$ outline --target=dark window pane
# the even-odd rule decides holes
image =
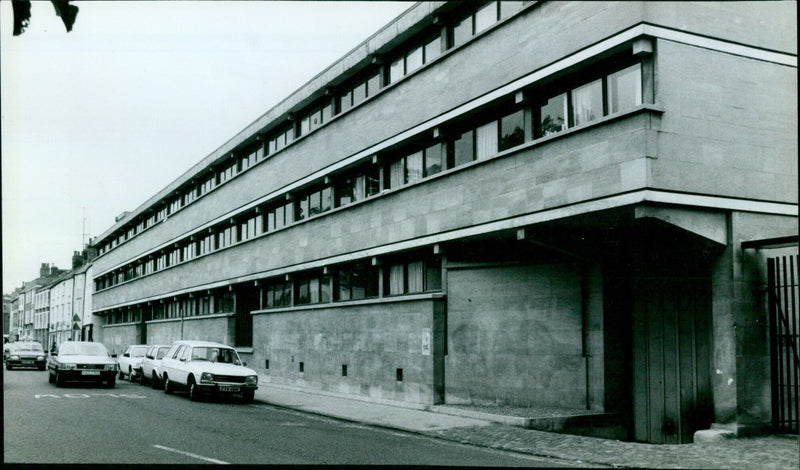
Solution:
[[[439,291],[442,289],[441,266],[441,259],[430,259],[425,262],[426,273],[425,274],[425,291]]]
[[[632,108],[642,103],[641,70],[640,63],[612,74],[608,76],[608,96],[609,112],[612,113]]]
[[[443,170],[442,157],[442,144],[437,143],[425,149],[425,176],[430,176]]]
[[[297,205],[296,216],[295,220],[302,220],[308,216],[309,210],[308,197],[304,197],[304,198],[298,201]]]
[[[343,301],[351,299],[350,293],[351,289],[350,280],[350,275],[349,268],[346,268],[339,270],[338,283],[338,299]]]
[[[603,116],[602,83],[599,79],[572,90],[572,107],[575,126],[580,125],[598,119]]]
[[[371,166],[367,171],[365,175],[365,196],[369,197],[370,196],[380,193],[380,168],[376,166]]]
[[[298,290],[297,297],[297,304],[308,304],[310,301],[309,284],[309,280],[300,280],[296,285]]]
[[[309,203],[308,208],[308,215],[313,216],[319,214],[321,211],[321,192],[318,191],[310,194],[308,198]]]
[[[331,302],[331,284],[329,276],[324,276],[319,279],[320,284],[319,291],[319,301],[322,303],[326,303]]]
[[[565,93],[564,93],[549,99],[547,103],[541,107],[540,111],[541,117],[539,125],[539,132],[538,137],[542,137],[559,132],[567,128],[567,97]]]
[[[454,166],[457,166],[474,161],[474,152],[473,131],[468,131],[461,135],[459,138],[454,141]]]
[[[520,110],[512,114],[501,118],[501,123],[499,149],[500,151],[520,145],[524,142],[524,114],[522,110]]]

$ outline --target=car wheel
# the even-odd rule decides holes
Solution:
[[[55,383],[55,378],[53,374],[52,373],[48,373],[48,380],[50,384]]]
[[[40,366],[39,365],[38,370],[43,371],[45,370],[45,366]]]
[[[245,403],[252,403],[254,400],[254,390],[246,389],[241,392],[242,396],[242,401]]]
[[[124,378],[124,374],[122,370],[120,370],[119,373],[118,377],[120,380]]]
[[[164,377],[164,385],[163,383],[165,395],[166,394],[172,394],[173,392],[172,386],[168,376],[166,374]]]
[[[200,393],[198,388],[193,377],[189,377],[188,382],[188,388],[189,396],[190,400],[194,401],[198,401],[200,398]]]
[[[139,384],[143,386],[146,385],[147,380],[142,370],[142,373],[139,374]]]
[[[154,371],[151,378],[152,388],[156,390],[160,388],[160,381],[157,376],[155,372]]]
[[[58,373],[60,372],[56,371],[55,376],[55,383],[57,387],[59,387],[63,386],[64,382],[63,377]]]
[[[6,369],[10,371],[11,369],[12,371],[12,367],[10,363],[8,364],[6,364]]]
[[[133,376],[131,366],[128,367],[127,376],[129,381],[133,382]]]
[[[108,388],[114,388],[115,386],[115,378],[112,377],[112,378],[108,380],[105,384],[105,387]]]

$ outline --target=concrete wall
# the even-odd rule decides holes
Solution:
[[[448,350],[445,362],[446,403],[509,404],[523,406],[548,406],[585,408],[587,403],[586,364],[582,351],[581,275],[578,266],[571,264],[535,265],[453,269],[447,270],[448,308],[447,344]]]
[[[656,101],[665,107],[658,134],[658,158],[648,160],[652,180],[650,186],[662,189],[761,200],[797,203],[798,158],[797,131],[797,69],[667,41],[659,40],[656,46]]]
[[[95,331],[95,341],[103,343],[107,348],[111,354],[121,355],[128,346],[134,344],[140,344],[140,325],[136,324],[126,323],[127,324],[105,325]],[[99,336],[97,333],[101,333]]]
[[[771,422],[770,369],[768,330],[768,313],[760,293],[763,282],[763,257],[755,250],[740,250],[742,241],[793,235],[797,235],[797,218],[734,212],[729,217],[728,228],[731,239],[727,248],[716,261],[712,272],[714,351],[712,383],[714,398],[715,422],[736,426],[738,431],[745,433],[760,430]]]
[[[180,319],[156,320],[147,322],[147,344],[169,344],[180,339],[191,340],[199,340],[219,342],[224,344],[233,345],[233,321],[232,314],[222,314],[209,316],[185,317],[182,327]]]
[[[352,304],[344,307],[330,306],[318,308],[255,314],[253,318],[253,359],[250,366],[267,375],[270,382],[288,384],[322,390],[359,395],[375,398],[431,404],[435,403],[434,378],[434,316],[435,304],[442,301],[429,297],[420,299],[384,303]],[[403,369],[403,381],[397,381],[397,368]],[[347,376],[342,376],[342,365],[347,365]],[[300,372],[299,365],[302,361],[304,370]],[[270,368],[265,368],[268,359]]]

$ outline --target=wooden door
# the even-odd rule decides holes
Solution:
[[[711,337],[710,332],[710,281],[705,279],[663,278],[638,279],[634,281],[633,342],[633,406],[634,440],[643,442],[672,444],[692,442],[694,431],[709,428],[713,414],[710,378]]]

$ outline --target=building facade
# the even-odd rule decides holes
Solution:
[[[743,249],[743,242],[797,236],[797,118],[796,7],[795,3],[495,2],[424,2],[416,5],[296,91],[135,210],[125,213],[94,242],[100,253],[93,266],[92,312],[103,320],[96,337],[116,353],[133,343],[205,338],[232,344],[268,381],[377,399],[433,404],[500,404],[581,409],[614,416],[622,438],[657,443],[691,442],[693,432],[719,424],[743,432],[762,430],[771,420],[769,348],[760,291],[764,249]]]

